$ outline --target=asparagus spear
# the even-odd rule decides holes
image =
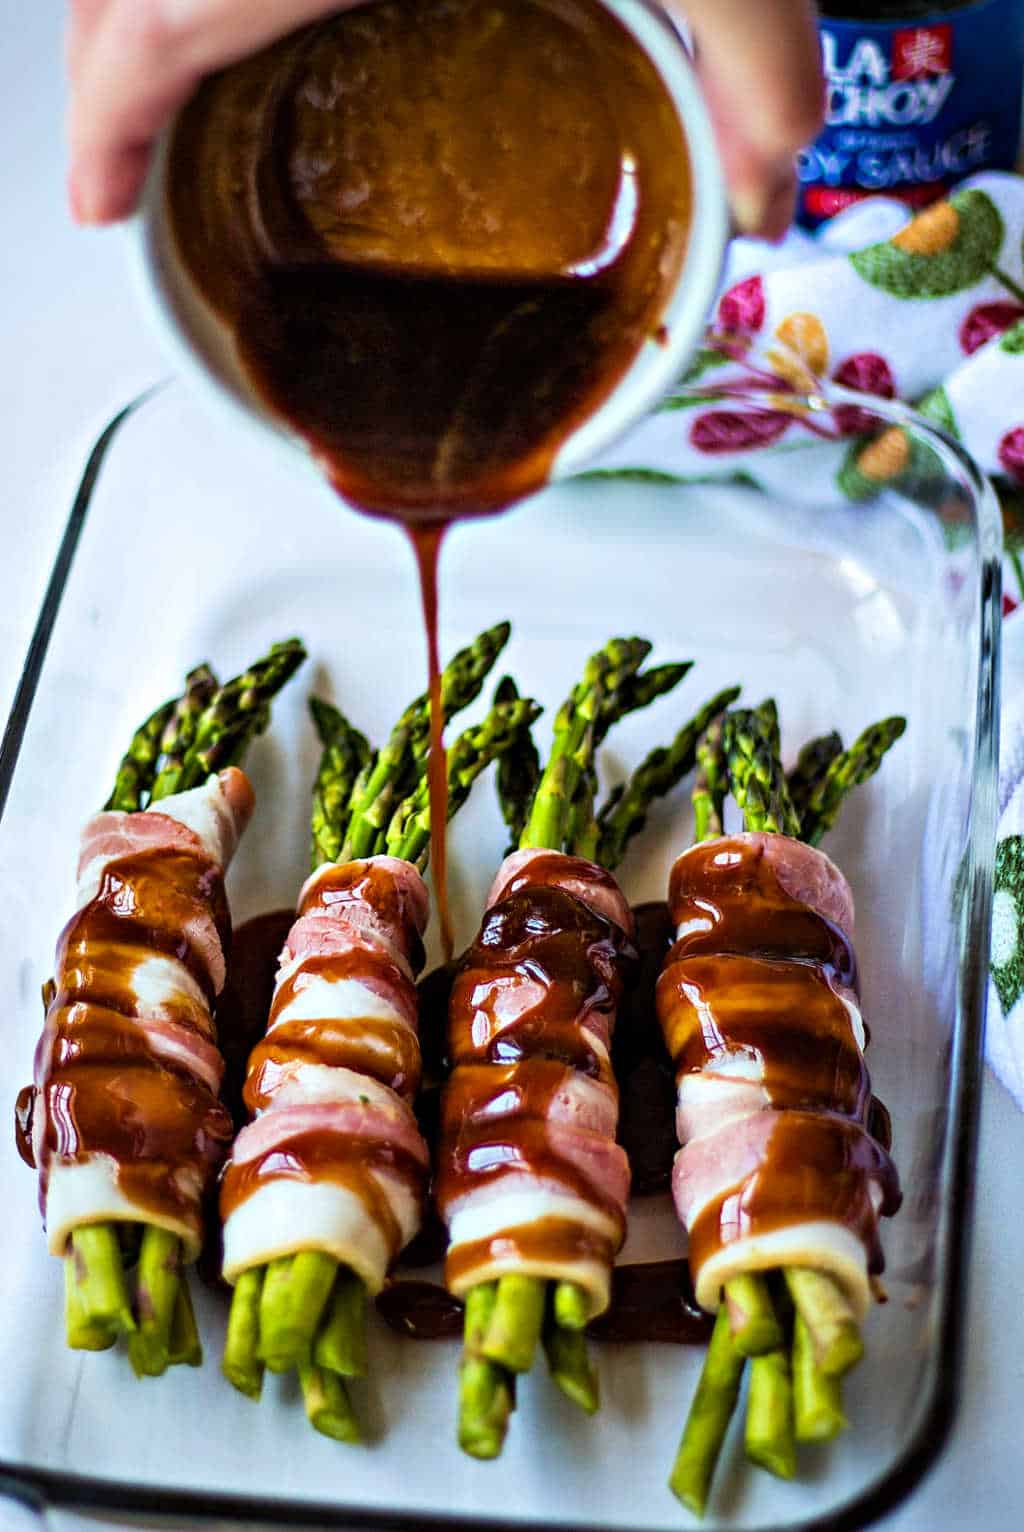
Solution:
[[[97,1224],[74,1230],[65,1262],[65,1301],[68,1344],[92,1350],[111,1343],[123,1332],[129,1336],[129,1356],[137,1375],[158,1375],[175,1362],[197,1365],[202,1356],[190,1296],[181,1272],[181,1243],[177,1236],[152,1224],[144,1227],[139,1244],[135,1297],[136,1322],[128,1295],[120,1233],[113,1224]],[[119,769],[117,784],[107,806],[134,811],[165,798],[202,780],[208,772],[239,759],[253,733],[266,726],[272,698],[305,657],[302,645],[295,639],[273,646],[268,657],[219,690],[212,670],[203,663],[188,674],[183,694],[160,707],[136,733]]]
[[[258,1355],[259,1345],[259,1317],[265,1268],[255,1267],[245,1271],[238,1277],[233,1292],[221,1370],[230,1383],[249,1398],[258,1399],[261,1392],[264,1366]]]
[[[719,1312],[707,1351],[696,1393],[688,1415],[681,1441],[669,1480],[669,1487],[685,1507],[698,1516],[703,1516],[714,1471],[738,1397],[745,1359],[734,1344],[727,1310],[723,1306]]]
[[[744,1356],[755,1357],[775,1351],[783,1345],[783,1332],[764,1279],[755,1273],[745,1273],[725,1283],[725,1304],[735,1345]]]
[[[449,820],[466,801],[473,783],[483,770],[495,759],[502,760],[506,752],[516,746],[524,729],[528,729],[542,711],[530,698],[519,698],[515,701],[495,705],[481,723],[463,732],[449,749],[447,764],[448,804],[447,811]],[[394,814],[386,831],[385,846],[388,853],[417,865],[425,861],[430,845],[430,808],[428,779],[421,777],[415,789]]]
[[[747,829],[778,832],[793,835],[799,834],[799,827],[774,745],[772,727],[756,709],[733,710],[726,715],[723,741],[731,791],[743,813]]]
[[[258,1398],[264,1365],[274,1372],[298,1369],[308,1416],[315,1429],[343,1441],[359,1440],[359,1428],[343,1379],[366,1374],[366,1289],[362,1280],[322,1251],[308,1248],[242,1274],[235,1287],[222,1370],[241,1392]],[[311,711],[324,748],[314,791],[312,813],[314,867],[328,860],[346,860],[382,849],[425,868],[430,848],[429,790],[426,769],[429,728],[429,701],[422,695],[407,707],[383,747],[376,753],[335,706],[313,699]],[[463,733],[448,752],[449,818],[463,804],[473,783],[486,766],[516,744],[540,710],[530,699],[516,698],[496,705],[481,723]],[[509,633],[507,623],[487,631],[453,658],[442,674],[442,698],[446,719],[475,697]],[[500,1410],[494,1411],[501,1389],[491,1392],[485,1433],[492,1442]],[[477,1358],[473,1396],[481,1403],[480,1383],[490,1365]]]
[[[794,766],[787,775],[787,785],[794,808],[802,827],[811,796],[821,783],[832,762],[843,750],[842,738],[838,732],[832,731],[810,740],[801,750]]]
[[[311,1358],[315,1333],[321,1316],[328,1304],[338,1267],[337,1261],[320,1250],[310,1249],[272,1261],[267,1267],[261,1295],[259,1318],[260,1339],[258,1356],[272,1372],[285,1372]]]
[[[613,638],[588,659],[581,679],[556,714],[550,756],[539,778],[532,748],[525,767],[517,777],[509,766],[501,790],[506,823],[521,827],[519,845],[569,851],[592,858],[598,855],[601,828],[594,814],[595,752],[611,725],[626,713],[647,704],[679,682],[690,666],[686,663],[640,670],[652,646],[640,638]],[[485,1401],[493,1398],[503,1378],[530,1369],[541,1332],[554,1379],[586,1408],[597,1408],[597,1387],[581,1333],[589,1316],[589,1299],[574,1283],[554,1283],[549,1306],[545,1281],[510,1273],[499,1280],[493,1300],[488,1299],[487,1329],[479,1349],[484,1360],[502,1372],[486,1374]],[[482,1406],[474,1391],[463,1387],[460,1396],[460,1442],[473,1442],[486,1432],[474,1416]],[[643,818],[633,810],[630,823],[616,829],[621,845]],[[477,1316],[467,1308],[467,1334]],[[660,789],[646,785],[647,802]],[[507,701],[514,695],[506,684],[501,694]],[[523,812],[532,785],[532,800]]]
[[[344,818],[359,773],[368,765],[372,753],[365,737],[351,725],[339,709],[324,700],[312,697],[309,706],[323,750],[313,793],[311,862],[314,869],[323,863],[337,860],[341,848]]]
[[[467,1296],[464,1326],[463,1355],[459,1378],[459,1446],[469,1455],[483,1459],[492,1459],[500,1454],[514,1400],[511,1377],[505,1369],[484,1358],[482,1350],[497,1300],[497,1283],[478,1284]]]
[[[588,1414],[595,1414],[599,1407],[599,1384],[598,1375],[590,1360],[582,1330],[565,1326],[555,1315],[550,1314],[545,1321],[542,1339],[551,1377],[562,1392]]]
[[[160,738],[160,757],[152,794],[153,801],[169,796],[178,790],[184,761],[193,742],[198,721],[216,693],[218,686],[217,678],[209,666],[204,663],[194,669],[186,678],[185,692],[175,703]]]
[[[792,1300],[810,1335],[816,1367],[827,1378],[839,1378],[860,1360],[863,1354],[863,1345],[856,1318],[852,1308],[838,1284],[825,1273],[809,1268],[786,1268],[785,1279]]]
[[[797,1443],[817,1443],[832,1440],[847,1424],[842,1408],[841,1381],[838,1377],[827,1377],[817,1366],[810,1332],[798,1309],[794,1317],[792,1359],[795,1435]]]
[[[781,1347],[753,1358],[750,1365],[750,1380],[745,1433],[745,1449],[749,1459],[778,1477],[791,1480],[796,1474],[796,1445],[793,1408],[793,1392],[788,1351]]]
[[[183,791],[201,784],[210,774],[238,762],[253,736],[266,729],[271,701],[303,662],[306,652],[301,642],[295,638],[273,644],[265,657],[218,689],[196,720],[194,736],[181,764],[176,790]]]
[[[848,749],[843,751],[832,760],[823,778],[810,796],[803,819],[802,837],[809,845],[816,846],[833,823],[846,796],[857,786],[867,781],[879,768],[886,753],[905,731],[907,721],[901,717],[890,717],[868,727]]]
[[[699,742],[717,718],[739,695],[740,687],[730,687],[712,698],[682,727],[670,745],[653,750],[636,769],[624,787],[611,796],[599,813],[600,837],[597,860],[610,869],[618,865],[631,838],[643,828],[650,805],[658,798],[667,794],[695,765]]]
[[[143,807],[143,800],[152,784],[160,749],[161,736],[176,706],[176,701],[172,698],[151,714],[135,733],[119,765],[113,790],[103,808],[133,813]]]
[[[364,1377],[367,1372],[366,1320],[367,1298],[365,1283],[351,1271],[339,1269],[332,1297],[315,1343],[314,1360],[319,1366],[344,1377]]]
[[[782,1274],[795,1307],[791,1358],[780,1344],[753,1358],[746,1433],[748,1457],[784,1478],[794,1475],[796,1442],[829,1440],[844,1427],[839,1378],[862,1357],[863,1346],[855,1316],[839,1285],[826,1273],[808,1268],[786,1268]],[[722,737],[728,784],[743,813],[747,830],[799,834],[813,845],[834,821],[845,795],[876,771],[884,754],[905,730],[905,719],[890,718],[868,728],[848,751],[837,734],[824,735],[806,745],[787,781],[781,765],[778,714],[771,700],[752,710],[735,710],[724,717]],[[684,1502],[701,1515],[717,1456],[714,1434],[700,1432],[700,1385],[683,1436],[689,1448],[676,1488]],[[728,1283],[711,1344],[728,1328],[737,1357],[744,1337],[749,1341],[751,1315],[768,1313],[778,1326],[763,1279],[747,1276]],[[715,751],[701,756],[701,777],[694,791],[698,838],[720,831],[720,797],[716,803],[714,785],[722,758]]]
[[[315,1430],[338,1441],[353,1444],[362,1442],[362,1432],[345,1384],[340,1376],[309,1362],[299,1362],[298,1369],[307,1417]]]
[[[162,1228],[147,1225],[140,1248],[136,1292],[137,1330],[129,1337],[129,1357],[137,1376],[160,1376],[169,1364],[172,1325],[179,1291],[181,1241],[176,1235]]]
[[[530,805],[537,789],[541,772],[539,754],[533,738],[531,724],[526,724],[521,729],[516,741],[503,755],[498,764],[496,776],[497,792],[502,815],[510,833],[513,848],[517,845],[527,819]],[[498,705],[514,703],[520,696],[513,677],[505,675],[494,691],[493,704]]]
[[[425,692],[409,703],[364,778],[358,781],[352,795],[346,836],[339,855],[342,860],[372,854],[396,806],[418,786],[429,749],[430,729],[430,701]],[[509,636],[511,626],[506,621],[486,630],[451,659],[441,672],[441,707],[444,724],[476,698]]]

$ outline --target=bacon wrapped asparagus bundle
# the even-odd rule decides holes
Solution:
[[[598,1407],[598,1381],[587,1356],[582,1329],[609,1306],[611,1268],[624,1236],[630,1176],[627,1158],[615,1141],[619,1098],[610,1062],[611,1033],[632,950],[633,918],[627,901],[599,855],[615,865],[650,800],[688,770],[699,732],[736,694],[730,691],[707,708],[596,818],[594,752],[615,719],[672,688],[690,667],[678,664],[640,671],[651,645],[639,639],[614,639],[595,655],[556,720],[552,753],[542,774],[528,738],[505,756],[499,771],[503,810],[520,844],[498,871],[478,936],[459,964],[449,1008],[450,1079],[444,1093],[436,1198],[450,1235],[445,1283],[466,1305],[459,1425],[459,1444],[474,1457],[494,1457],[500,1451],[513,1401],[515,1375],[529,1370],[541,1339],[553,1377],[570,1398],[590,1412]]]
[[[827,1440],[843,1426],[839,1379],[863,1354],[859,1330],[883,1262],[877,1219],[896,1212],[900,1198],[896,1171],[875,1129],[853,945],[853,896],[840,870],[814,845],[834,819],[846,792],[873,773],[905,724],[892,718],[866,731],[847,752],[835,734],[811,743],[787,782],[780,765],[777,715],[771,702],[758,709],[730,712],[703,738],[694,795],[697,843],[677,859],[671,875],[669,907],[678,931],[658,984],[658,1014],[677,1073],[679,1150],[673,1172],[673,1198],[689,1234],[691,1271],[698,1302],[719,1316],[670,1482],[675,1494],[700,1515],[748,1356],[751,1360],[746,1429],[747,1457],[782,1478],[795,1475],[797,1442]],[[722,835],[722,804],[729,789],[744,814],[745,832]]]
[[[421,1074],[415,977],[422,965],[429,896],[422,878],[429,852],[430,814],[427,775],[428,703],[422,696],[408,709],[378,755],[335,709],[316,700],[311,706],[325,748],[313,800],[313,872],[300,892],[297,915],[282,952],[266,1036],[250,1055],[243,1098],[254,1118],[238,1135],[223,1180],[224,1276],[235,1286],[223,1366],[228,1379],[252,1398],[260,1395],[264,1365],[276,1373],[298,1368],[309,1419],[317,1430],[350,1442],[362,1435],[344,1380],[366,1373],[366,1297],[378,1293],[394,1260],[420,1227],[429,1176],[429,1154],[412,1110]],[[495,706],[481,724],[463,732],[448,752],[448,817],[464,802],[476,777],[511,745],[540,712],[532,700],[519,699]],[[503,623],[456,656],[441,677],[445,719],[475,698],[509,631]]]
[[[137,732],[121,764],[110,801],[83,829],[79,864],[77,910],[58,940],[54,978],[44,992],[47,1019],[35,1055],[34,1082],[19,1099],[40,1177],[40,1200],[50,1251],[64,1259],[67,1343],[80,1349],[106,1349],[125,1333],[136,1373],[158,1375],[172,1362],[199,1363],[202,1355],[183,1268],[202,1248],[202,1201],[230,1140],[231,1122],[218,1097],[223,1070],[211,1008],[225,981],[225,953],[230,927],[223,877],[253,809],[252,789],[237,763],[250,740],[268,721],[271,700],[305,657],[298,640],[289,640],[223,688],[205,665],[190,673],[183,696],[162,706]],[[125,1270],[137,1256],[134,1283]]]

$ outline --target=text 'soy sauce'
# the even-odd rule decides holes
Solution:
[[[436,559],[444,523],[505,508],[545,484],[562,442],[606,400],[657,326],[684,259],[692,209],[689,163],[677,111],[654,65],[628,31],[595,0],[382,0],[308,27],[203,83],[180,117],[170,147],[167,187],[174,236],[191,278],[231,330],[247,376],[272,411],[304,438],[332,483],[347,502],[405,524],[417,541],[433,692],[436,698]],[[434,876],[444,923],[444,758],[435,747],[431,789]]]

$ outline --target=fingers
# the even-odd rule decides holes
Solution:
[[[689,22],[696,46],[698,70],[716,130],[736,222],[742,232],[770,238],[781,238],[792,216],[796,189],[794,153],[815,137],[821,126],[824,92],[814,6],[807,0],[666,0],[667,6]]]
[[[103,223],[126,216],[134,207],[145,175],[152,143],[176,108],[186,99],[202,76],[256,50],[299,25],[345,5],[346,0],[176,0],[73,0],[68,31],[68,66],[72,84],[68,127],[71,161],[69,190],[73,213],[80,222]]]

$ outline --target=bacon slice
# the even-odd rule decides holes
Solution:
[[[428,895],[418,872],[409,864],[388,856],[319,867],[300,892],[297,917],[283,947],[267,1033],[250,1055],[244,1096],[254,1119],[238,1135],[221,1186],[221,1215],[224,1222],[224,1276],[232,1283],[245,1269],[302,1249],[321,1249],[357,1273],[373,1294],[381,1289],[389,1267],[420,1226],[429,1172],[429,1155],[411,1108],[421,1073],[414,974],[423,963],[422,935],[428,916]]]
[[[611,1267],[624,1236],[629,1186],[629,1163],[615,1139],[619,1099],[609,1061],[610,1037],[632,947],[633,915],[610,875],[594,863],[548,851],[524,851],[509,856],[496,876],[479,936],[462,961],[450,1003],[449,1052],[454,1067],[444,1097],[436,1200],[450,1232],[445,1281],[455,1295],[511,1272],[575,1282],[587,1292],[594,1316],[609,1305]]]
[[[677,1128],[682,1146],[674,1166],[673,1191],[678,1213],[690,1236],[690,1264],[699,1303],[717,1310],[723,1283],[743,1271],[771,1269],[787,1263],[827,1270],[841,1283],[861,1315],[870,1301],[870,1275],[883,1269],[877,1219],[897,1211],[900,1195],[895,1170],[885,1148],[867,1131],[872,1094],[863,1056],[865,1032],[859,1008],[856,961],[851,943],[854,917],[853,897],[842,873],[822,852],[782,835],[740,834],[698,844],[677,859],[670,879],[670,910],[678,932],[658,982],[657,1012],[677,1073]]]
[[[63,1255],[71,1231],[81,1223],[112,1220],[153,1223],[179,1235],[190,1259],[202,1246],[201,1201],[225,1154],[232,1124],[218,1096],[223,1070],[210,1006],[224,984],[229,920],[222,880],[253,809],[253,792],[243,772],[231,767],[195,789],[162,800],[159,811],[97,814],[84,828],[80,847],[78,908],[58,941],[54,990],[34,1061],[33,1152],[40,1174],[40,1200],[51,1252]]]

